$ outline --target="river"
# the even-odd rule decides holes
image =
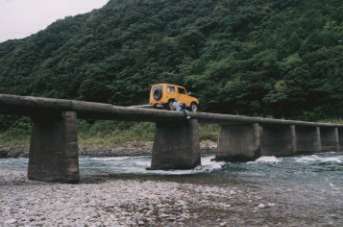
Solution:
[[[211,225],[226,226],[343,226],[343,153],[328,152],[314,155],[279,158],[273,157],[262,157],[254,162],[240,163],[212,162],[213,156],[202,157],[202,166],[193,170],[171,171],[151,171],[145,169],[150,166],[151,156],[125,157],[80,157],[81,182],[79,185],[51,184],[27,181],[25,177],[28,159],[0,159],[0,225],[37,225],[41,224],[104,225],[130,226],[134,225],[151,226],[207,226]],[[58,203],[53,206],[48,203]],[[93,217],[94,211],[98,215]]]

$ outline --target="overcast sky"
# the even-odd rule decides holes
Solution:
[[[90,11],[95,8],[100,8],[109,1],[107,0],[0,0],[0,43],[9,39],[22,38],[46,28],[50,24],[58,19]]]

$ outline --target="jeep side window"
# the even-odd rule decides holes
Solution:
[[[175,87],[171,86],[168,86],[168,92],[171,93],[175,93]]]
[[[178,93],[182,94],[186,94],[186,90],[184,88],[178,87]]]

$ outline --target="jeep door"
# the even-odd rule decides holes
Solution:
[[[178,101],[188,106],[191,105],[188,102],[188,95],[186,89],[182,87],[177,87],[178,99]]]
[[[169,102],[169,100],[177,100],[178,97],[176,96],[179,94],[177,94],[175,86],[169,85],[167,85],[166,90],[166,100],[167,98],[166,102]]]

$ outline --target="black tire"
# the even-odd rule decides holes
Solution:
[[[192,103],[190,107],[190,110],[193,112],[197,112],[199,108],[197,104],[196,103]]]
[[[161,88],[156,88],[153,92],[153,98],[157,101],[158,101],[162,98],[163,94],[163,92]]]

